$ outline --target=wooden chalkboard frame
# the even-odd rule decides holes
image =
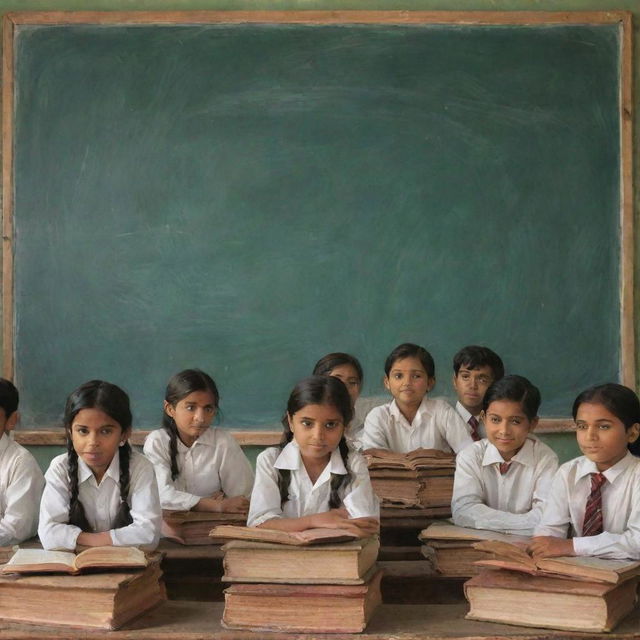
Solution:
[[[139,25],[237,23],[326,24],[401,24],[490,25],[527,25],[618,24],[620,36],[620,67],[619,71],[620,111],[620,311],[620,377],[623,384],[636,389],[634,305],[634,273],[633,154],[632,49],[632,13],[625,11],[558,12],[375,11],[188,11],[160,12],[33,12],[8,13],[3,17],[2,116],[2,281],[2,368],[4,376],[11,379],[14,375],[14,277],[13,245],[14,125],[14,41],[17,29],[22,25]],[[23,431],[18,434],[18,440],[31,445],[62,444],[65,436],[59,431]],[[276,443],[280,434],[269,431],[242,431],[235,434],[243,445],[266,445]],[[539,431],[545,433],[568,431],[572,428],[569,419],[542,419]],[[141,439],[146,432],[136,432],[136,441]]]

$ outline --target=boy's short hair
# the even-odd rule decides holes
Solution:
[[[539,408],[541,403],[541,396],[538,388],[530,382],[527,378],[517,375],[508,375],[493,383],[487,390],[483,399],[483,409],[485,413],[492,402],[504,400],[520,403],[526,416],[531,420],[537,417]]]
[[[433,358],[429,352],[421,346],[411,343],[403,343],[397,347],[390,353],[385,362],[385,374],[388,376],[394,363],[398,360],[404,359],[409,357],[413,357],[419,359],[428,376],[432,378],[435,376],[435,364]]]
[[[486,347],[474,345],[470,345],[463,348],[456,353],[453,359],[453,367],[455,375],[457,376],[460,368],[463,366],[472,370],[480,367],[487,366],[491,368],[493,374],[494,382],[504,377],[504,367],[502,359],[493,351]]]
[[[19,395],[18,391],[11,381],[0,377],[0,407],[4,410],[6,419],[7,418],[12,415],[18,409],[19,399]]]

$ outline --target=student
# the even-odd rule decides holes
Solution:
[[[341,380],[346,386],[350,396],[355,417],[347,427],[345,436],[349,445],[356,449],[360,449],[360,441],[364,426],[364,422],[356,422],[355,413],[355,405],[361,391],[363,378],[363,371],[359,362],[355,357],[345,353],[338,352],[328,354],[319,360],[314,367],[313,375],[326,375],[335,377]]]
[[[248,525],[288,531],[301,531],[311,528],[337,528],[349,530],[362,537],[373,535],[379,531],[379,506],[371,485],[366,462],[360,454],[349,449],[343,434],[352,417],[351,401],[345,385],[335,377],[313,376],[298,383],[291,393],[283,420],[284,432],[280,446],[267,449],[257,457],[256,480],[251,498]]]
[[[456,525],[527,536],[531,536],[541,517],[543,507],[554,474],[558,466],[558,457],[546,444],[530,437],[538,422],[537,414],[540,403],[540,392],[527,379],[516,375],[509,375],[491,385],[484,396],[482,417],[486,427],[486,439],[475,442],[457,456],[452,505],[453,519]]]
[[[144,546],[152,549],[157,545],[160,533],[161,511],[157,486],[152,464],[142,455],[132,450],[128,441],[131,432],[132,418],[127,394],[117,386],[100,380],[92,380],[78,387],[67,399],[64,416],[64,425],[67,437],[67,452],[53,459],[45,475],[46,483],[41,503],[38,533],[44,549],[74,549],[78,546]]]
[[[164,403],[163,428],[153,431],[147,436],[144,446],[144,453],[154,464],[163,509],[220,512],[246,512],[249,504],[248,498],[253,484],[253,473],[250,465],[237,442],[229,432],[210,427],[219,407],[219,394],[215,383],[209,375],[197,369],[187,369],[175,375],[169,380],[166,390]]]
[[[44,477],[34,457],[24,448],[10,439],[10,433],[15,427],[19,416],[18,411],[19,394],[14,385],[8,380],[0,378],[0,546],[12,546],[36,535],[38,521],[38,511],[44,484]]]
[[[366,417],[362,442],[363,449],[384,449],[406,454],[420,448],[435,449],[458,452],[473,442],[464,421],[443,398],[430,399],[425,396],[435,386],[435,366],[432,356],[423,348],[414,344],[404,343],[395,348],[386,360],[384,384],[393,396],[393,402],[373,409]]]
[[[640,401],[632,390],[618,384],[609,383],[589,388],[575,399],[572,413],[574,417],[578,444],[584,455],[562,465],[554,478],[542,518],[529,549],[533,555],[544,557],[565,556],[595,556],[607,558],[640,560],[640,460],[629,453],[628,446],[637,439],[640,432]]]
[[[475,442],[487,436],[480,416],[483,406],[484,395],[491,384],[501,379],[504,375],[504,367],[501,358],[489,348],[481,346],[471,345],[463,348],[455,354],[453,361],[453,385],[458,398],[455,408],[467,425],[472,438]]]

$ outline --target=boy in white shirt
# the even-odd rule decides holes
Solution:
[[[18,544],[34,536],[37,530],[40,501],[44,485],[44,477],[34,457],[23,447],[12,440],[8,434],[15,428],[19,416],[18,411],[19,394],[14,385],[6,379],[0,379],[0,547]]]
[[[487,436],[481,416],[484,396],[490,385],[504,377],[504,366],[500,357],[488,347],[469,345],[457,352],[453,360],[454,373],[452,382],[458,398],[455,408],[467,425],[471,436],[474,441],[478,441]]]
[[[573,410],[578,444],[584,455],[562,465],[554,478],[543,516],[529,550],[534,555],[541,557],[570,556],[594,556],[606,558],[640,560],[640,460],[632,455],[628,449],[638,440],[640,432],[640,401],[632,390],[618,384],[609,383],[587,389],[574,401]]]
[[[537,413],[540,403],[540,394],[537,388],[521,376],[512,375],[504,377],[489,387],[484,397],[482,417],[486,425],[486,438],[476,442],[457,455],[452,506],[453,519],[456,525],[526,536],[531,536],[541,517],[543,507],[554,474],[558,466],[558,457],[547,445],[529,436],[538,423]]]
[[[464,421],[443,398],[431,399],[425,397],[435,384],[435,366],[432,356],[424,348],[414,344],[406,343],[395,348],[386,360],[384,383],[394,398],[391,403],[375,408],[366,416],[362,440],[363,450],[378,449],[390,450],[399,453],[407,453],[421,448],[434,449],[457,453],[473,442]]]

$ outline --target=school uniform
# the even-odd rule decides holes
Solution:
[[[113,530],[112,525],[120,506],[120,490],[119,477],[120,473],[119,454],[115,455],[99,485],[90,469],[82,459],[78,459],[79,496],[92,532],[108,531],[114,546],[143,546],[148,549],[156,548],[160,537],[161,509],[156,479],[152,463],[139,453],[132,450],[130,460],[130,487],[128,502],[133,522],[125,527]],[[68,523],[71,492],[68,471],[68,454],[62,454],[53,459],[45,475],[46,483],[41,502],[38,534],[44,549],[74,549],[81,529]]]
[[[467,426],[470,437],[472,433],[472,428],[469,421],[472,417],[476,419],[478,423],[477,432],[481,439],[486,437],[486,431],[484,423],[479,416],[475,416],[472,414],[458,401],[455,407],[456,412],[459,414],[463,421]]]
[[[527,536],[532,536],[535,526],[539,523],[546,498],[549,492],[552,479],[558,467],[558,457],[546,444],[528,437],[521,449],[512,457],[507,471],[502,475],[500,465],[505,462],[497,448],[485,438],[466,448],[457,456],[452,503],[452,514],[455,525]]]
[[[20,543],[34,536],[37,531],[39,506],[44,484],[44,477],[34,457],[23,447],[11,439],[5,432],[0,439],[0,546],[8,546]]]
[[[331,474],[345,475],[348,473],[338,448],[333,451],[328,463],[314,484],[312,484],[302,460],[298,446],[293,440],[281,450],[277,447],[268,448],[258,456],[256,464],[256,478],[252,494],[247,526],[257,526],[274,518],[295,518],[329,511],[330,486]],[[359,453],[350,450],[348,464],[351,480],[339,488],[338,493],[351,518],[368,517],[379,517],[379,502],[372,489],[366,462]],[[289,498],[282,506],[278,482],[278,469],[290,470]]]
[[[586,504],[591,491],[591,473],[598,473],[596,464],[583,455],[562,465],[554,477],[541,522],[536,528],[535,535],[566,538],[569,534],[573,536],[574,553],[579,556],[595,556],[610,558],[640,560],[640,460],[628,452],[624,458],[603,473],[607,481],[601,486],[603,526],[603,533],[590,536],[582,536]]]
[[[158,484],[162,508],[169,510],[191,510],[202,497],[209,497],[214,493],[221,491],[228,497],[243,496],[249,497],[253,484],[253,472],[249,463],[236,440],[229,432],[215,428],[209,428],[188,448],[177,438],[177,465],[180,473],[175,480],[171,479],[170,435],[164,428],[151,432],[146,438],[143,451],[146,457],[153,463]]]
[[[364,431],[364,423],[360,421],[356,421],[355,417],[354,420],[350,423],[345,432],[345,438],[350,448],[356,451],[362,451],[362,439]]]
[[[429,398],[425,395],[411,424],[403,416],[394,400],[387,404],[375,408],[366,416],[362,443],[363,449],[376,448],[386,449],[399,453],[407,453],[419,448],[435,449],[457,453],[473,443],[467,426],[449,403],[443,398]]]

